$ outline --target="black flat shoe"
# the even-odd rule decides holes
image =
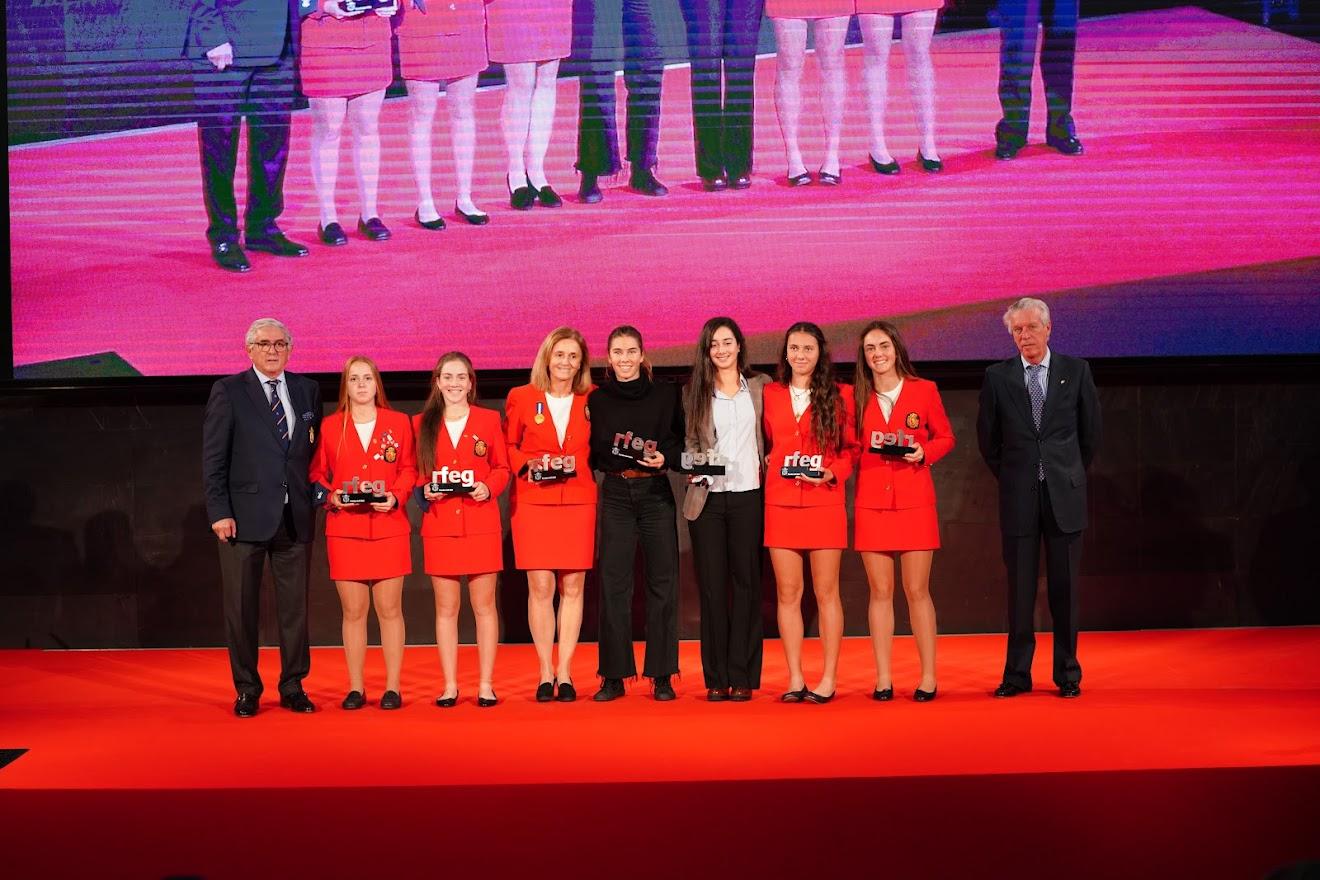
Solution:
[[[525,211],[533,208],[537,199],[537,190],[528,183],[514,190],[509,182],[510,206],[516,210]]]
[[[1082,142],[1073,136],[1061,137],[1053,137],[1047,136],[1045,141],[1046,145],[1065,155],[1081,155],[1084,151]]]
[[[341,703],[341,708],[345,710],[357,710],[363,708],[366,704],[366,699],[363,692],[356,690],[352,690],[346,696]]]
[[[549,184],[536,190],[536,196],[541,206],[549,208],[557,208],[563,206],[563,200],[555,191]]]
[[[877,701],[892,701],[893,697],[893,688],[891,686],[883,690],[877,689],[873,691],[872,698]]]
[[[806,701],[817,704],[825,704],[831,701],[834,697],[835,693],[824,695],[808,690],[805,696]]]
[[[752,184],[751,177],[747,174],[740,174],[730,179],[728,183],[729,188],[736,190],[744,190],[749,188]]]
[[[729,700],[735,702],[749,702],[753,697],[753,689],[744,687],[733,687],[729,693]]]
[[[626,692],[622,680],[615,678],[603,678],[601,687],[593,697],[593,701],[598,702],[609,702],[624,696]]]
[[[538,702],[549,702],[553,700],[555,695],[555,688],[553,682],[541,682],[538,686],[535,693],[535,700]]]
[[[386,690],[382,696],[379,705],[382,710],[396,710],[401,708],[402,704],[401,695],[398,691],[390,690]]]
[[[453,697],[438,697],[435,701],[435,706],[443,708],[450,708],[455,707],[458,701],[458,694],[456,691]]]
[[[287,695],[281,695],[280,700],[280,706],[297,713],[305,714],[315,712],[315,707],[305,692],[301,691]]]
[[[787,176],[787,182],[790,187],[796,187],[808,185],[812,183],[812,177],[809,171],[805,171],[800,174]]]
[[[557,702],[574,702],[577,698],[575,687],[571,682],[560,682],[557,687],[557,692],[555,698]]]
[[[433,220],[427,221],[420,220],[420,211],[416,211],[414,217],[415,222],[422,228],[427,230],[436,231],[445,230],[446,224],[443,218],[439,217]]]
[[[927,691],[918,688],[914,690],[913,699],[917,702],[929,702],[934,700],[937,695],[937,688]]]
[[[818,174],[818,184],[825,186],[840,186],[842,181],[841,171],[838,173],[831,173],[820,171]]]
[[[709,688],[707,692],[706,698],[708,702],[722,702],[730,699],[730,690],[727,688]]]
[[[369,240],[378,242],[389,240],[391,236],[390,230],[382,223],[379,217],[373,217],[368,219],[359,218],[357,226],[358,232]]]
[[[791,690],[784,693],[780,696],[781,702],[790,703],[800,703],[805,700],[809,692],[805,685],[797,690]]]
[[[671,701],[676,699],[676,694],[672,686],[670,676],[657,676],[653,681],[653,693],[655,701]]]
[[[485,708],[496,706],[499,700],[492,690],[492,698],[487,698],[478,696],[477,703],[478,707]]]
[[[348,238],[344,230],[340,224],[335,221],[323,227],[318,225],[317,231],[318,239],[324,244],[330,246],[342,246],[348,244]]]
[[[932,160],[926,158],[923,153],[919,150],[918,157],[922,170],[928,173],[940,173],[943,169],[943,161],[938,159]]]
[[[304,246],[287,238],[284,234],[278,231],[257,235],[247,235],[245,241],[245,245],[248,250],[262,252],[282,257],[290,257],[294,258],[307,256],[309,250]]]
[[[1067,683],[1059,687],[1059,696],[1062,698],[1075,698],[1080,697],[1081,691],[1079,683]]]
[[[712,178],[702,178],[702,189],[707,192],[720,192],[728,189],[729,185],[727,180],[723,175]]]
[[[235,701],[233,709],[234,713],[237,717],[253,717],[259,711],[259,699],[256,695],[244,693],[245,694],[239,694]]]
[[[470,214],[461,210],[456,203],[454,210],[457,217],[472,225],[479,226],[488,224],[490,220],[490,216],[485,213],[476,213]]]
[[[997,698],[1011,698],[1030,691],[1031,687],[1021,687],[1004,680],[996,689],[992,695]]]
[[[242,273],[248,272],[252,266],[237,242],[229,241],[222,241],[212,246],[212,257],[218,267],[227,271]]]
[[[873,171],[879,174],[886,175],[896,175],[900,173],[901,169],[899,164],[895,159],[887,163],[881,163],[868,153],[868,158]]]
[[[1003,141],[997,141],[994,153],[996,159],[1007,161],[1014,159],[1022,147],[1022,145]]]
[[[603,201],[603,194],[598,184],[598,175],[582,172],[578,193],[578,201],[585,204],[595,204]]]
[[[629,187],[636,193],[651,197],[665,197],[669,192],[668,188],[655,177],[652,169],[641,169],[633,172],[630,176]]]

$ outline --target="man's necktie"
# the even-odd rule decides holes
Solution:
[[[266,382],[270,387],[270,406],[272,415],[276,422],[276,428],[285,451],[288,451],[290,444],[287,415],[278,394],[278,388],[279,380],[273,379]]]
[[[1040,431],[1044,399],[1044,389],[1041,377],[1044,368],[1041,364],[1028,365],[1028,378],[1027,382],[1033,420],[1036,430]],[[1043,460],[1038,460],[1038,479],[1044,481],[1044,476]]]

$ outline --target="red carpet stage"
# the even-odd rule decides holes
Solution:
[[[785,672],[778,643],[766,643],[765,687],[750,704],[706,704],[696,643],[684,643],[678,701],[657,705],[639,683],[618,703],[536,704],[531,646],[503,646],[496,671],[501,706],[476,708],[475,648],[461,649],[462,703],[450,711],[431,706],[440,678],[433,648],[411,647],[405,663],[403,710],[389,714],[376,708],[383,677],[378,650],[368,666],[369,708],[355,713],[341,711],[343,660],[338,648],[316,649],[308,690],[322,710],[310,718],[275,708],[276,653],[262,653],[269,690],[255,720],[233,718],[224,651],[0,652],[0,748],[29,750],[0,770],[0,828],[9,877],[306,876],[476,876],[844,876],[998,877],[1261,877],[1272,867],[1320,853],[1320,628],[1084,633],[1080,651],[1086,670],[1082,699],[1061,701],[1048,684],[1049,637],[1040,639],[1037,692],[1009,701],[989,698],[1002,664],[1003,636],[950,636],[941,641],[940,699],[925,706],[906,698],[918,675],[910,638],[896,645],[896,702],[874,703],[869,640],[846,640],[838,699],[826,706],[779,704]],[[578,654],[574,678],[588,697],[593,689],[594,645]],[[819,668],[819,645],[810,642],[807,669]]]
[[[17,365],[115,351],[142,374],[226,373],[242,366],[241,334],[255,316],[276,313],[293,327],[299,371],[338,371],[348,353],[369,352],[385,370],[430,369],[438,352],[461,346],[481,368],[527,367],[548,328],[574,323],[595,346],[620,321],[638,325],[662,361],[685,361],[702,322],[712,314],[733,313],[750,335],[775,334],[798,318],[839,326],[880,315],[911,316],[918,359],[990,358],[1006,350],[995,316],[959,309],[1034,292],[1069,299],[1056,338],[1063,349],[1082,355],[1196,354],[1242,351],[1243,300],[1261,305],[1262,337],[1249,342],[1254,353],[1314,351],[1320,322],[1311,297],[1320,275],[1320,45],[1192,8],[1084,20],[1079,35],[1075,108],[1087,156],[1066,158],[1040,145],[1045,99],[1038,93],[1031,146],[1013,163],[992,158],[999,36],[994,30],[936,36],[942,176],[921,174],[901,50],[891,54],[889,146],[905,166],[899,177],[881,178],[868,170],[859,47],[850,48],[843,187],[788,189],[773,99],[774,57],[758,63],[755,184],[748,192],[703,194],[694,181],[687,69],[671,69],[664,80],[660,176],[674,191],[659,201],[611,188],[603,204],[517,213],[508,208],[498,116],[503,90],[489,89],[478,98],[477,201],[493,213],[491,225],[428,233],[411,224],[415,195],[406,156],[407,102],[389,100],[383,114],[382,216],[396,237],[375,245],[355,235],[343,250],[313,244],[310,258],[291,262],[256,254],[253,272],[238,278],[213,269],[205,245],[195,128],[191,125],[9,150],[14,354]],[[308,162],[310,117],[300,112],[295,121],[283,227],[296,239],[313,242],[317,221]],[[578,86],[564,80],[547,168],[561,193],[573,193]],[[803,131],[809,168],[821,161],[815,65],[808,63]],[[440,208],[453,203],[446,112],[437,115],[435,180]],[[358,201],[346,145],[339,182],[340,220],[351,228]]]

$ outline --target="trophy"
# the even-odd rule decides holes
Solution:
[[[340,503],[344,505],[354,505],[383,503],[387,501],[385,494],[386,490],[385,480],[366,481],[355,478],[344,482],[342,491],[339,497]]]
[[[348,15],[352,16],[370,12],[378,8],[387,8],[393,6],[399,0],[341,0],[341,6]]]
[[[905,432],[895,432],[873,431],[870,440],[869,452],[890,457],[901,457],[915,452],[916,448],[911,444],[915,443],[915,437]]]
[[[792,479],[798,476],[803,476],[815,479],[820,479],[824,478],[823,465],[823,456],[819,454],[813,455],[808,455],[798,452],[794,452],[785,456],[780,472],[782,477]]]
[[[444,465],[440,469],[432,471],[432,479],[427,488],[432,494],[451,494],[456,495],[472,493],[475,489],[475,472],[471,469],[452,469]]]
[[[680,472],[696,476],[724,476],[727,472],[727,461],[719,452],[713,450],[697,451],[686,450],[681,454],[680,463]]]
[[[575,456],[570,455],[558,456],[551,456],[547,454],[540,459],[529,461],[528,466],[531,481],[535,483],[550,483],[567,479],[575,475]]]
[[[625,433],[619,432],[614,435],[612,454],[617,456],[640,464],[646,456],[658,450],[658,445],[657,441],[645,439],[636,435],[632,430]]]

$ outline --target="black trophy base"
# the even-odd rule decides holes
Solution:
[[[566,471],[560,470],[548,469],[546,470],[535,470],[531,471],[531,481],[534,483],[547,483],[563,481],[573,476],[576,471]]]
[[[684,471],[684,473],[696,476],[725,476],[727,472],[726,465],[693,465]]]
[[[807,477],[813,479],[823,479],[824,475],[823,471],[814,469],[807,466],[786,466],[781,468],[780,473],[782,477],[791,479],[800,476]]]
[[[344,493],[340,495],[340,503],[347,505],[370,504],[383,503],[387,501],[387,497],[369,492],[362,492],[358,493]]]
[[[873,446],[869,447],[869,452],[890,457],[902,457],[915,452],[917,448],[909,446],[885,444],[878,446]]]
[[[441,483],[431,482],[427,487],[430,492],[434,494],[470,494],[475,491],[475,486],[470,486],[459,483]]]

